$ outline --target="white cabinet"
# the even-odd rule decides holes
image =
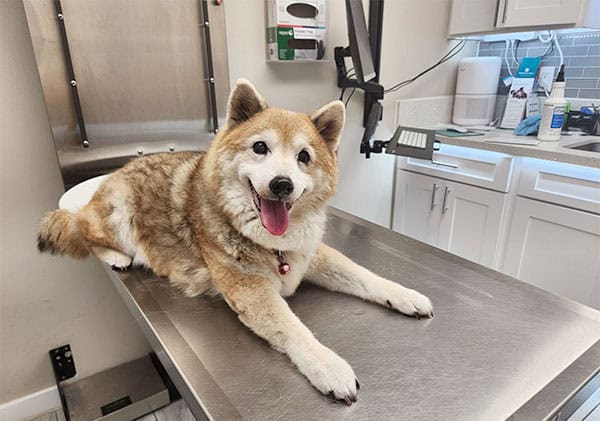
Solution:
[[[397,174],[393,229],[403,234],[443,249],[468,259],[493,268],[499,245],[501,223],[507,195],[502,193],[405,171],[399,170]]]
[[[600,14],[597,9],[597,0],[452,0],[448,31],[449,37],[517,31],[530,31],[550,29],[580,28],[600,29]]]
[[[582,0],[500,0],[499,6],[503,13],[499,13],[497,26],[504,28],[557,25],[576,24],[578,20]]]
[[[451,6],[449,28],[449,34],[476,33],[482,33],[494,31],[496,24],[496,20],[498,0],[453,0]]]
[[[595,308],[600,308],[600,215],[546,203],[517,196],[514,213],[506,247],[506,255],[501,270],[506,273],[519,279],[555,293],[575,300]]]
[[[398,158],[397,167],[406,170],[484,188],[503,192],[507,192],[511,178],[513,156],[501,153],[457,146],[442,144],[439,151],[434,152],[433,157],[434,162],[415,158]]]
[[[396,181],[396,190],[395,205],[393,220],[393,229],[396,231],[426,243],[434,245],[437,245],[437,237],[439,226],[439,213],[434,211],[436,210],[439,191],[441,183],[440,181],[431,177],[415,174],[403,171],[399,171]]]
[[[503,272],[526,282],[593,307],[600,309],[600,169],[527,158],[517,158],[504,154],[455,146],[444,145],[434,155],[435,161],[446,165],[413,158],[398,158],[392,228],[396,231],[470,260]]]
[[[500,234],[507,194],[505,194],[459,183],[446,182],[443,188],[440,210],[441,218],[438,241],[439,247],[452,253],[489,267],[497,267],[495,260],[500,244]]]

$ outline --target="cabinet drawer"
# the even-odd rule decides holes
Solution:
[[[511,174],[513,157],[506,154],[495,152],[442,144],[439,151],[434,152],[434,161],[450,164],[457,168],[438,164],[425,160],[415,158],[399,157],[397,161],[398,168],[432,176],[460,182],[503,192],[508,192],[508,188]]]
[[[600,214],[600,169],[591,168],[534,159],[524,158],[522,173],[516,193],[520,196],[536,199],[577,209]]]
[[[600,216],[590,213],[525,198],[517,197],[511,226],[506,245],[506,254],[502,267],[502,271],[523,281],[598,309],[600,308]]]

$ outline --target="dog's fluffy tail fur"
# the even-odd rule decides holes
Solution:
[[[53,254],[67,254],[76,258],[83,258],[88,256],[90,251],[84,236],[79,227],[77,222],[76,215],[66,210],[60,210],[48,212],[42,220],[40,230],[38,237],[38,248],[41,253],[45,252]]]

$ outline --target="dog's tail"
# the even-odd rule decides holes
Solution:
[[[41,253],[45,252],[53,254],[67,254],[76,258],[83,258],[88,256],[90,252],[88,244],[77,222],[75,214],[63,209],[47,213],[42,220],[40,230],[38,237],[38,248]]]

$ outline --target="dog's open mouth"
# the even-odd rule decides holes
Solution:
[[[249,183],[255,205],[260,216],[263,227],[271,234],[275,236],[280,236],[286,233],[289,223],[289,211],[292,207],[293,203],[288,201],[265,199],[259,195],[250,181]]]

